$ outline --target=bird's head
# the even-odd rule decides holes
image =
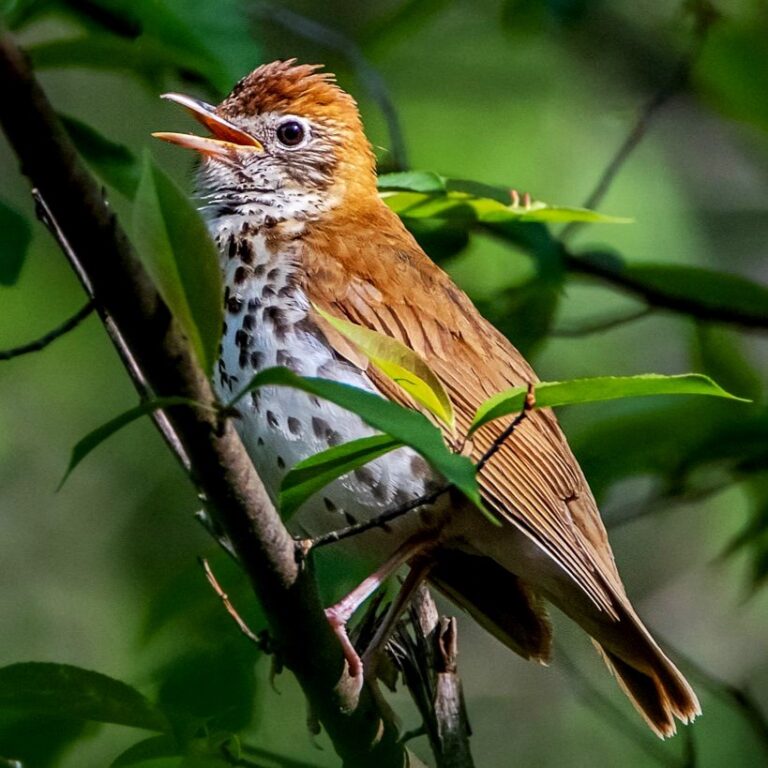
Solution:
[[[274,62],[261,66],[242,79],[217,107],[184,95],[171,93],[163,97],[186,108],[212,134],[207,137],[177,133],[154,133],[156,137],[198,152],[202,159],[199,170],[199,192],[207,210],[215,215],[216,209],[247,211],[251,209],[269,207],[284,210],[286,215],[307,219],[318,217],[331,208],[342,203],[355,205],[376,193],[375,163],[371,148],[364,134],[356,102],[336,84],[333,75],[316,71],[321,67],[314,65],[298,65],[293,60]]]

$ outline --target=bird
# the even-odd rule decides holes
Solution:
[[[439,379],[454,404],[456,434],[466,436],[474,412],[485,399],[512,386],[535,386],[537,375],[513,344],[480,314],[466,294],[428,256],[378,194],[375,157],[355,101],[321,65],[301,64],[294,59],[263,64],[239,81],[218,106],[179,93],[164,94],[204,126],[209,136],[161,131],[154,136],[198,153],[196,193],[201,213],[218,248],[224,285],[224,325],[214,387],[225,398],[267,367],[282,366],[302,376],[315,376],[354,386],[407,407],[424,410],[327,319],[335,317],[397,340],[416,353]],[[620,686],[653,731],[664,739],[701,713],[695,692],[639,619],[624,589],[595,499],[551,409],[530,410],[477,474],[483,500],[501,524],[495,525],[455,493],[386,525],[344,541],[375,564],[374,574],[327,613],[341,641],[353,675],[364,675],[363,666],[343,627],[359,603],[404,562],[430,582],[515,653],[546,665],[553,641],[547,604],[557,607],[586,631]],[[242,406],[236,428],[270,496],[277,501],[281,480],[293,465],[326,448],[377,433],[363,418],[305,392],[279,385],[254,390]],[[364,521],[440,487],[441,478],[418,452],[403,446],[336,480],[306,502],[289,522],[292,530],[308,538]],[[508,427],[512,416],[486,424],[459,448],[477,463]]]

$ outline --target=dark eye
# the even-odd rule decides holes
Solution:
[[[286,120],[277,127],[276,135],[279,142],[287,147],[295,147],[303,141],[306,132],[303,124],[296,120]]]

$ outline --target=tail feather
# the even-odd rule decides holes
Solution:
[[[636,668],[601,646],[597,641],[593,641],[595,645],[619,684],[637,710],[656,734],[661,738],[673,736],[676,732],[675,717],[685,723],[691,722],[701,711],[697,697],[687,682],[667,658],[660,653],[660,663],[653,669],[647,672]]]

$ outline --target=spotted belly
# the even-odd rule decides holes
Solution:
[[[225,264],[225,323],[220,361],[215,383],[222,398],[231,397],[259,371],[279,364],[300,375],[322,377],[378,393],[365,372],[337,356],[307,317],[310,306],[290,267],[290,261],[270,253],[252,242],[247,258],[235,257]],[[236,426],[250,456],[272,499],[277,501],[281,482],[288,470],[298,462],[332,446],[377,433],[357,416],[331,403],[288,387],[264,387],[243,399]],[[336,480],[306,502],[287,524],[295,534],[314,536],[369,519],[434,487],[438,479],[423,458],[409,448],[400,448]],[[424,524],[415,513],[384,529],[354,540],[355,549],[374,550],[379,557],[384,546],[388,551]]]

